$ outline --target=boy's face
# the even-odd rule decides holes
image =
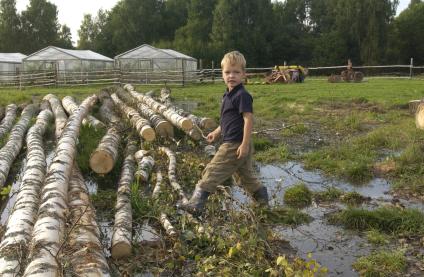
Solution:
[[[227,86],[228,90],[230,91],[235,87],[241,83],[245,76],[245,72],[240,65],[237,65],[225,64],[222,69],[222,73],[224,81]]]

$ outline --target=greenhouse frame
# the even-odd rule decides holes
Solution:
[[[74,50],[64,49],[53,46],[49,46],[30,55],[23,60],[23,70],[27,72],[48,71],[56,71],[61,73],[68,72],[88,72],[108,70],[112,70],[114,67],[113,59],[107,57],[90,50]]]
[[[26,55],[19,53],[0,53],[0,72],[17,73],[21,70],[22,62],[23,59],[27,57]]]
[[[145,44],[116,56],[115,59],[115,67],[120,69],[123,71],[148,71],[152,72],[167,71],[191,72],[197,70],[197,59],[171,49],[161,49]]]

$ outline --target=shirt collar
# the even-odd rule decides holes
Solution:
[[[224,95],[228,95],[233,93],[234,92],[238,91],[239,89],[243,88],[243,83],[241,83],[236,86],[230,91],[229,92],[227,87],[224,94]]]

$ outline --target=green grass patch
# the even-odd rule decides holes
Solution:
[[[257,151],[264,151],[271,148],[273,145],[273,144],[269,139],[262,137],[254,136],[253,138],[254,150]]]
[[[338,200],[339,198],[343,193],[342,191],[334,187],[329,187],[325,189],[327,190],[321,191],[313,192],[313,197],[315,201],[320,202],[329,202]]]
[[[312,197],[313,193],[309,190],[305,184],[301,183],[299,183],[287,189],[284,195],[284,203],[291,207],[299,208],[303,208],[308,206],[311,205],[312,201]]]
[[[405,272],[407,264],[406,258],[404,252],[400,251],[378,251],[380,252],[375,252],[368,256],[362,257],[357,260],[353,265],[353,268],[360,273],[361,276],[372,277],[384,277],[395,276]]]
[[[296,209],[281,207],[276,207],[272,209],[265,209],[262,211],[262,215],[266,223],[279,224],[294,226],[300,225],[301,224],[308,223],[312,220],[310,216]]]
[[[355,206],[359,205],[366,201],[368,199],[356,191],[351,191],[353,192],[348,192],[343,194],[340,198],[341,202],[342,202],[348,205]]]
[[[283,136],[287,136],[302,135],[307,133],[309,129],[308,126],[302,123],[298,124],[296,124],[288,128],[286,128],[281,131],[281,135]]]
[[[289,151],[286,145],[284,144],[280,144],[275,147],[272,147],[265,150],[264,151],[256,152],[254,156],[256,161],[264,163],[280,162],[280,163],[288,160],[290,156]]]
[[[367,240],[374,245],[384,245],[389,243],[390,241],[390,236],[381,232],[381,231],[374,229],[372,229],[366,232],[366,234]]]
[[[395,207],[382,207],[375,210],[368,210],[360,208],[349,208],[334,215],[329,220],[336,223],[341,223],[345,228],[359,230],[370,230],[372,229],[389,234],[402,235],[420,235],[424,234],[424,214],[416,209],[403,209]]]

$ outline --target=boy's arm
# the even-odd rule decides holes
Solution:
[[[216,129],[207,135],[207,141],[211,143],[215,141],[221,134],[221,128],[219,125]]]
[[[237,156],[239,159],[244,157],[248,155],[249,151],[249,149],[253,127],[253,113],[247,112],[245,112],[241,115],[243,115],[244,124],[243,135],[243,139],[241,144],[237,150]]]

